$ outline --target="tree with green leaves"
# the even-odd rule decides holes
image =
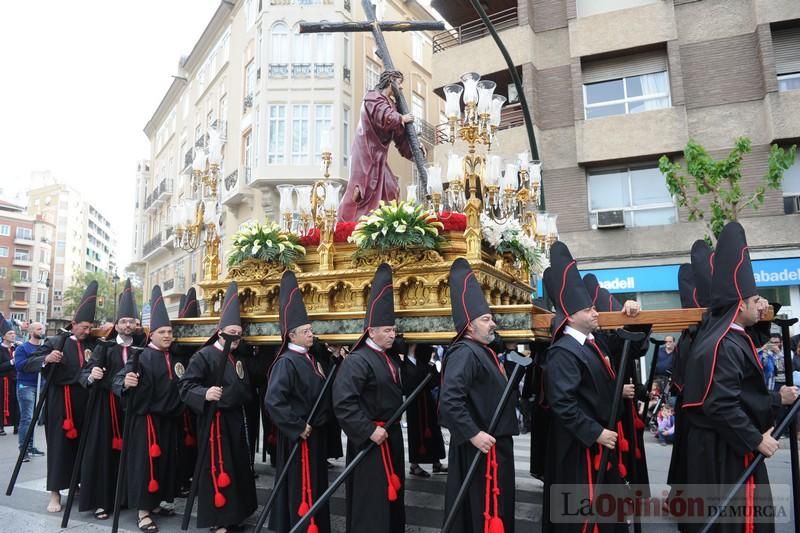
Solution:
[[[73,283],[63,292],[64,306],[64,312],[67,317],[71,317],[81,300],[85,290],[91,281],[97,280],[98,284],[97,303],[95,318],[96,323],[114,322],[115,316],[114,294],[115,290],[114,283],[111,275],[104,272],[84,272],[75,279]],[[132,285],[138,310],[142,309],[142,290],[141,286]],[[118,298],[124,288],[125,278],[121,278],[117,283],[116,292]]]
[[[689,221],[704,221],[709,232],[705,237],[712,245],[727,222],[738,220],[742,212],[748,208],[756,210],[763,205],[767,188],[772,189],[780,189],[784,173],[795,161],[796,153],[796,145],[792,146],[787,150],[777,145],[772,145],[769,153],[767,174],[763,179],[764,184],[757,186],[753,192],[747,194],[742,187],[742,172],[741,168],[743,157],[752,150],[752,141],[746,137],[736,139],[734,147],[725,159],[714,160],[701,145],[690,140],[685,149],[686,173],[680,164],[672,161],[665,155],[659,159],[659,169],[665,177],[669,192],[677,198],[678,206],[687,208]]]

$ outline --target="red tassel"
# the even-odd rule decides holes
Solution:
[[[153,493],[157,493],[159,490],[159,485],[157,480],[153,479],[152,478],[149,482],[148,487],[148,492]]]
[[[489,526],[489,533],[504,533],[504,525],[502,521],[499,517],[495,516],[496,517],[491,518]]]
[[[122,438],[120,438],[114,437],[116,438],[112,438],[112,449],[120,451],[122,448],[122,442],[123,444]]]
[[[70,431],[68,430],[74,429],[74,424],[72,419],[70,418],[66,418],[68,419],[65,419],[62,425],[62,428],[66,431]]]
[[[309,510],[309,506],[307,502],[303,500],[300,504],[297,512],[298,516],[302,517],[306,515],[307,514]]]
[[[392,485],[395,490],[399,490],[401,487],[401,482],[398,476],[394,473],[392,473],[391,478],[391,483]]]
[[[627,477],[627,469],[624,463],[620,462],[619,464],[618,462],[618,471],[620,476],[624,478]]]
[[[645,427],[644,423],[638,415],[634,417],[634,428],[637,430],[643,430]]]
[[[226,499],[224,495],[218,492],[215,495],[214,499],[214,503],[215,507],[220,508],[226,505]]]
[[[226,472],[222,472],[218,477],[218,486],[221,488],[225,488],[231,485],[231,480],[229,476]]]
[[[194,436],[190,434],[186,434],[184,440],[184,445],[187,447],[195,447],[196,445],[196,440]]]
[[[150,457],[155,458],[160,457],[161,455],[161,451],[160,447],[157,443],[153,443],[149,448],[149,453]]]
[[[637,460],[638,460],[642,459],[642,455],[640,449],[637,447],[635,451],[635,456]]]
[[[424,433],[424,437],[427,439],[433,438],[432,437],[432,433],[430,429],[431,428],[426,428]]]
[[[396,501],[398,497],[397,492],[395,488],[392,484],[389,484],[387,490],[387,495],[388,501],[392,502]]]
[[[598,453],[598,454],[594,456],[594,470],[598,470],[599,472],[600,466],[601,455]]]
[[[619,440],[620,445],[620,449],[623,453],[627,453],[628,452],[630,448],[629,441],[622,436],[622,434],[620,434],[620,442]]]
[[[319,531],[318,527],[315,522],[314,524],[313,521],[309,526],[307,530],[307,533],[319,533]]]
[[[78,431],[73,427],[66,432],[66,437],[69,439],[76,439],[78,436]]]

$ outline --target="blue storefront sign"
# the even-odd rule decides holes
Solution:
[[[601,286],[613,293],[660,292],[678,291],[678,275],[679,265],[585,270],[581,271],[581,276],[591,272],[596,276]],[[754,274],[757,286],[764,287],[800,285],[800,258],[784,258],[778,259],[752,260]],[[540,280],[539,285],[539,295],[542,289]]]

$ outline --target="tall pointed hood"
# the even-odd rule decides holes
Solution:
[[[128,278],[125,283],[117,308],[116,322],[123,318],[138,318],[139,316],[135,300],[135,296],[132,287],[130,279]]]
[[[279,316],[279,323],[282,340],[282,344],[277,353],[279,355],[284,352],[289,341],[288,334],[291,330],[310,322],[300,289],[294,272],[289,271],[285,271],[281,279],[279,299],[280,299]]]
[[[238,294],[238,284],[233,280],[228,286],[225,294],[220,315],[220,319],[217,327],[221,330],[225,327],[231,325],[236,325],[241,326],[240,309],[240,304]]]
[[[706,241],[702,239],[695,241],[691,249],[691,261],[695,290],[694,298],[698,307],[709,307],[711,304],[711,295],[712,275],[714,267],[714,253]]]
[[[599,290],[599,295],[595,307],[598,312],[615,312],[620,311],[624,308],[617,298],[606,289],[601,287]]]
[[[583,309],[593,306],[592,300],[578,271],[576,262],[573,258],[567,246],[562,241],[556,241],[550,248],[550,274],[543,278],[548,292],[556,308],[556,317],[553,335],[553,340],[557,339],[566,323],[567,317]]]
[[[150,313],[150,331],[151,333],[162,327],[171,326],[171,324],[163,298],[161,289],[159,285],[155,285],[153,288],[151,293],[150,304],[151,309]]]
[[[693,266],[688,263],[680,264],[678,275],[679,292],[681,303],[681,307],[685,309],[690,308],[697,308],[701,307],[697,297],[697,288],[695,284],[695,278]]]
[[[583,276],[583,281],[587,291],[588,292],[594,306],[597,307],[600,296],[601,287],[595,275],[591,273],[587,273],[587,274]]]
[[[92,280],[87,287],[82,298],[75,311],[73,322],[77,323],[84,322],[88,322],[93,323],[95,319],[95,314],[97,301],[98,283],[96,280]]]
[[[181,296],[179,311],[179,318],[195,318],[199,316],[199,305],[197,300],[195,288],[191,287],[187,292],[187,294]]]
[[[395,321],[392,270],[388,264],[382,263],[377,269],[373,278],[367,305],[365,312],[364,325],[364,332],[352,349],[355,350],[363,344],[368,336],[367,332],[368,328],[388,326],[395,326]]]
[[[684,388],[684,407],[691,408],[703,405],[710,389],[715,369],[720,341],[727,333],[737,316],[740,302],[757,294],[756,286],[744,230],[738,222],[730,222],[722,229],[713,258],[713,269],[711,283],[711,315],[707,314],[700,327],[687,359],[687,368],[691,368],[692,372],[686,373]],[[694,279],[698,279],[696,267]]]
[[[456,340],[460,339],[465,333],[468,325],[477,318],[483,315],[491,313],[481,288],[467,260],[460,257],[453,262],[450,271],[449,280],[452,315],[456,331]]]

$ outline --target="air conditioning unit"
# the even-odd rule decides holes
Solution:
[[[623,210],[606,210],[602,211],[597,211],[597,228],[599,229],[618,228],[625,227],[624,214]]]
[[[795,195],[793,196],[784,196],[784,214],[795,214],[800,213],[800,195]]]

